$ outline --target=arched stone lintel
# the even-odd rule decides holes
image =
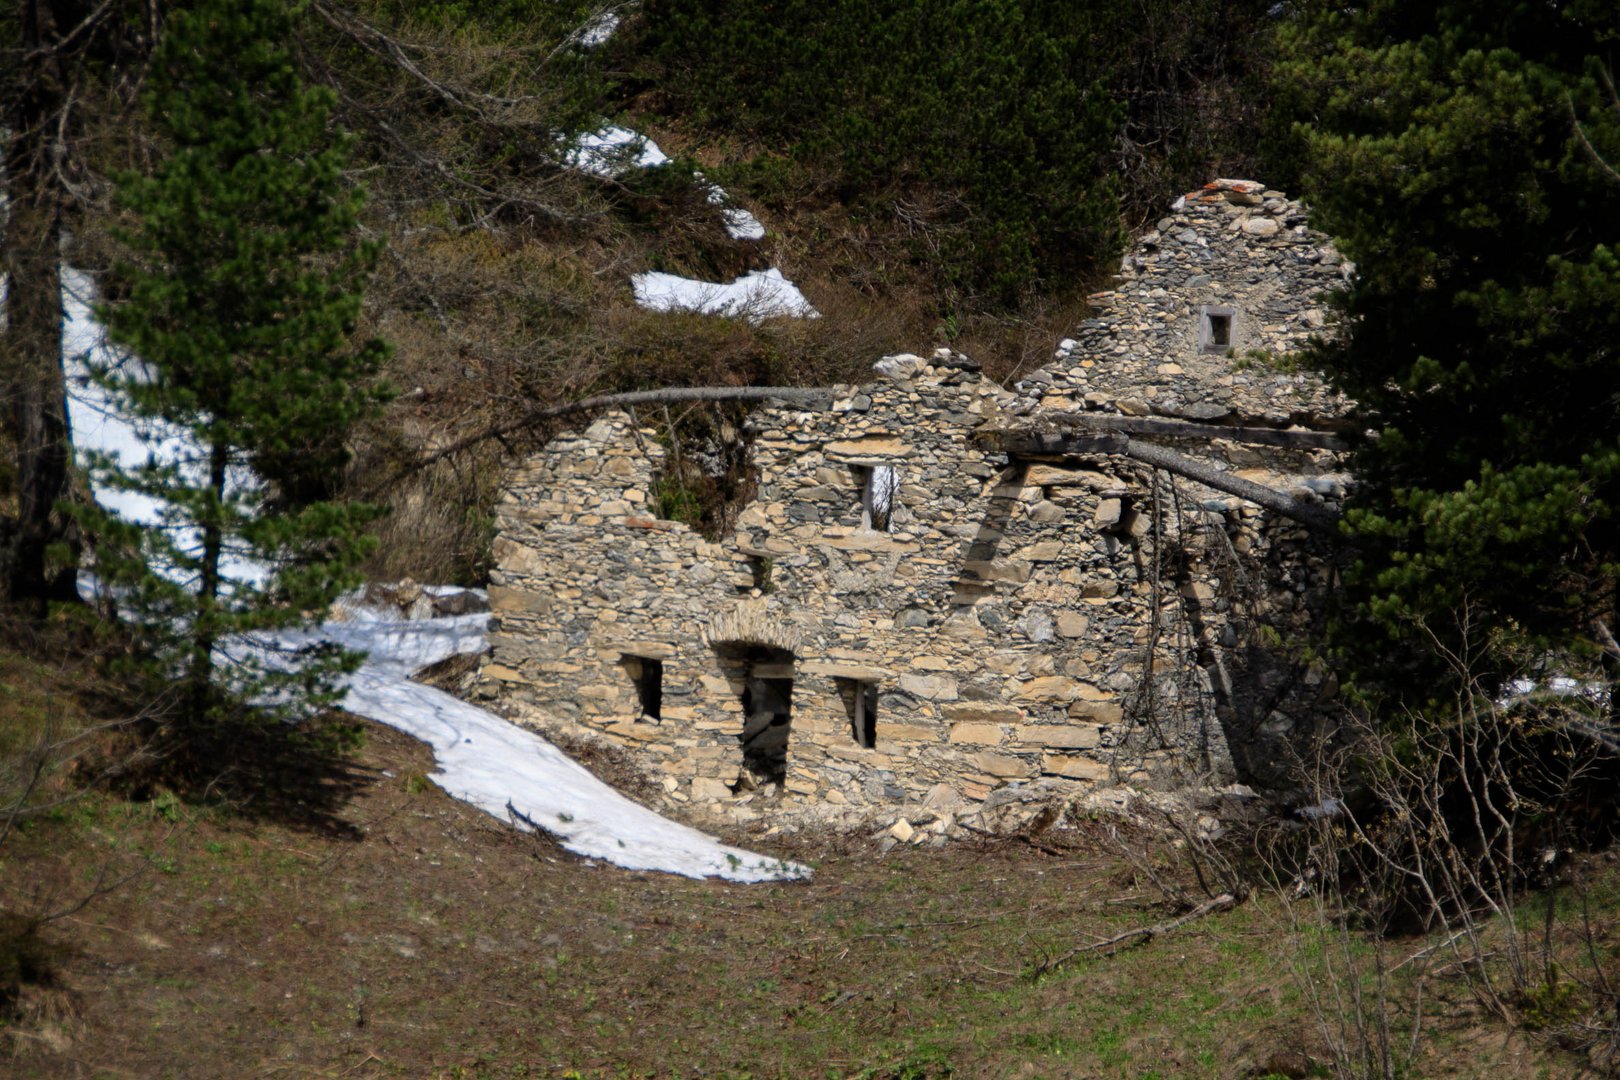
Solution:
[[[741,600],[728,610],[716,612],[705,635],[705,643],[713,648],[731,645],[760,646],[780,650],[797,655],[801,642],[798,631],[774,614],[763,599]]]

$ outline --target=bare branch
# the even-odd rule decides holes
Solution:
[[[56,41],[41,45],[23,56],[25,62],[33,61],[51,55],[60,56],[69,52],[82,34],[88,34],[98,26],[108,9],[112,4],[112,0],[102,0],[101,4],[92,11],[75,27]]]
[[[1147,943],[1155,937],[1164,935],[1211,914],[1229,910],[1241,901],[1234,893],[1223,893],[1208,900],[1182,915],[1153,925],[1135,928],[1099,941],[1078,947],[1063,955],[1044,962],[1036,967],[1035,975],[1042,975],[1061,967],[1078,956],[1089,953],[1110,955],[1123,949]]]
[[[543,103],[545,99],[537,95],[506,97],[487,94],[462,87],[453,87],[427,74],[411,57],[404,46],[394,37],[366,22],[350,11],[317,0],[311,6],[322,19],[371,54],[390,61],[397,67],[450,104],[476,113],[485,118],[477,103],[482,103],[507,108],[534,103]]]
[[[1574,132],[1590,160],[1616,182],[1620,184],[1620,170],[1603,157],[1591,141],[1575,110],[1572,97],[1566,94],[1566,106]],[[1620,117],[1620,93],[1617,89],[1611,74],[1605,69],[1600,69],[1600,77],[1608,92],[1616,114]]]
[[[775,387],[681,387],[603,395],[531,410],[517,420],[493,426],[458,440],[413,463],[405,473],[418,471],[481,444],[536,427],[550,420],[580,413],[646,405],[660,405],[690,402],[785,401],[809,404],[827,402],[835,392],[826,388]],[[393,477],[390,484],[403,477]]]

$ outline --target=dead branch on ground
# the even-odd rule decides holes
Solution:
[[[1200,904],[1190,911],[1171,919],[1148,926],[1138,927],[1096,942],[1077,947],[1058,957],[1042,962],[1033,973],[1038,977],[1061,967],[1079,956],[1092,953],[1108,956],[1127,948],[1139,946],[1212,914],[1232,909],[1240,902],[1240,897],[1232,893],[1223,893]]]

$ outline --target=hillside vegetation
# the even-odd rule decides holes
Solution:
[[[1041,365],[1083,310],[1083,295],[1107,274],[1129,228],[1211,173],[1252,169],[1259,133],[1252,88],[1263,72],[1264,5],[949,5],[781,5],[652,3],[618,9],[623,20],[604,43],[580,44],[596,15],[587,5],[518,3],[463,10],[455,5],[376,3],[343,15],[317,4],[308,22],[310,73],[340,86],[340,116],[358,134],[374,228],[389,241],[382,271],[368,294],[368,315],[397,351],[388,374],[403,395],[385,424],[363,437],[352,486],[362,494],[423,448],[520,414],[526,404],[606,391],[686,384],[815,384],[863,378],[876,356],[948,343],[968,351],[1001,378]],[[393,489],[376,572],[473,581],[481,574],[495,447]],[[780,267],[821,312],[821,319],[750,322],[644,311],[630,297],[629,276],[654,269],[716,282],[770,266]],[[605,177],[564,167],[570,134],[611,120],[655,138],[673,162]],[[707,192],[714,182],[766,226],[759,242],[731,238]],[[714,440],[711,417],[690,416],[687,438]]]

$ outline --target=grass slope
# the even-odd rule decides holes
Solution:
[[[879,854],[866,841],[824,842],[780,853],[819,864],[812,882],[743,887],[592,866],[449,799],[424,778],[433,766],[425,746],[385,728],[369,727],[362,752],[289,796],[229,813],[160,796],[140,803],[91,793],[35,819],[0,848],[0,910],[63,912],[40,931],[52,947],[52,976],[2,1029],[13,1076],[244,1076],[1227,1077],[1305,1074],[1324,1051],[1290,965],[1320,943],[1290,936],[1277,909],[1257,901],[1109,958],[1091,957],[1036,980],[1033,966],[1075,944],[1163,918],[1152,891],[1120,857],[1079,836],[1056,855],[1014,842]],[[1420,1076],[1570,1076],[1573,1065],[1539,1044],[1489,1026],[1441,979]],[[78,898],[134,870],[134,876],[75,911]],[[17,691],[8,681],[7,720]]]

